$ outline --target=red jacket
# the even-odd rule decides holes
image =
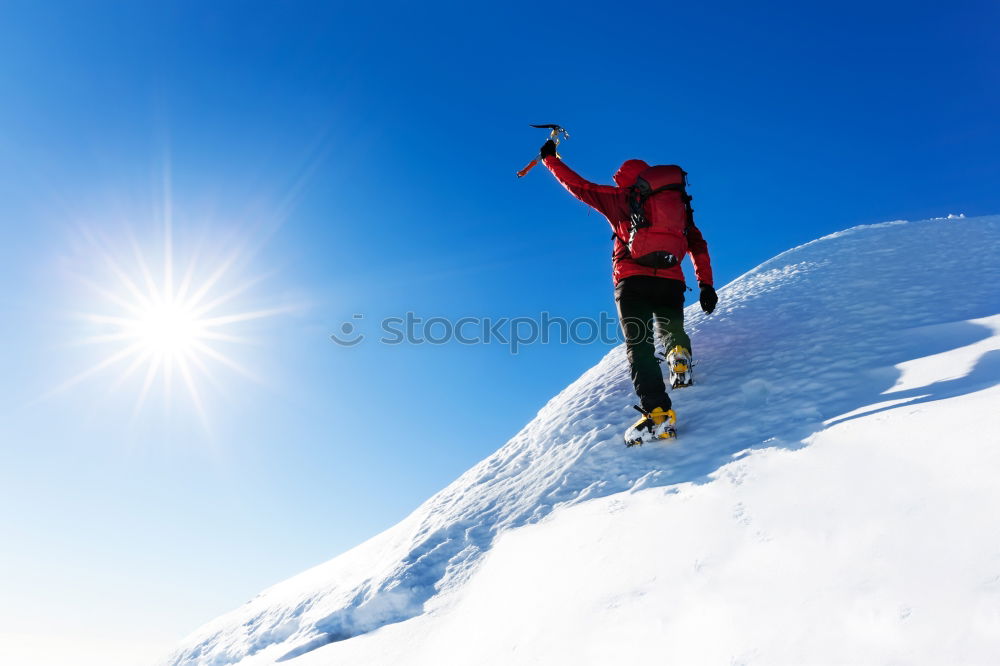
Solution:
[[[668,269],[646,267],[637,263],[628,255],[625,239],[629,237],[630,212],[627,200],[627,188],[633,184],[640,173],[650,165],[641,160],[629,160],[622,164],[613,177],[618,186],[600,185],[587,181],[567,166],[558,157],[546,157],[543,162],[561,184],[574,196],[595,209],[606,217],[615,235],[613,259],[613,279],[616,284],[624,278],[635,275],[648,275],[685,281],[680,263]],[[688,252],[692,258],[697,280],[701,283],[714,284],[707,244],[698,228],[692,225],[687,232]]]

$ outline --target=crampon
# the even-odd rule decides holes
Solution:
[[[625,432],[624,439],[626,447],[632,447],[659,440],[671,439],[677,437],[675,412],[671,409],[663,410],[659,406],[648,412],[637,405],[632,406],[643,416]]]

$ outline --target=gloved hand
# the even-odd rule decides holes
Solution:
[[[556,143],[551,139],[546,141],[543,145],[540,150],[540,155],[542,159],[552,156],[556,156]]]
[[[705,283],[700,283],[700,296],[699,300],[702,308],[705,313],[710,314],[713,312],[718,302],[718,297],[713,286]]]

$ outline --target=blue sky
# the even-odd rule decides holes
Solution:
[[[560,122],[573,132],[561,154],[582,175],[604,183],[625,158],[684,165],[720,286],[783,249],[849,226],[886,220],[1000,212],[998,5],[984,2],[926,3],[650,3],[627,13],[588,3],[477,5],[235,2],[3,4],[0,21],[0,301],[4,314],[0,387],[0,525],[6,538],[0,580],[0,623],[12,633],[133,640],[159,648],[270,584],[337,554],[394,523],[516,432],[549,398],[602,357],[611,345],[534,345],[513,356],[504,345],[335,345],[327,337],[357,313],[371,335],[383,316],[589,317],[612,311],[607,225],[538,170],[520,181],[513,177],[545,138],[527,123]],[[208,358],[215,384],[198,382],[206,426],[183,387],[156,388],[136,413],[137,380],[113,365],[61,391],[52,390],[114,351],[114,345],[74,345],[93,331],[75,314],[108,306],[82,278],[120,290],[97,246],[137,271],[130,237],[155,272],[161,269],[167,220],[178,266],[197,258],[201,278],[235,252],[237,260],[216,287],[223,291],[260,277],[226,305],[228,313],[281,311],[232,326],[254,344],[219,346],[257,381]]]

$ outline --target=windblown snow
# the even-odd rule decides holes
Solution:
[[[516,436],[392,528],[354,549],[272,588],[193,633],[166,662],[172,666],[348,665],[601,664],[635,661],[675,664],[995,664],[1000,653],[1000,237],[1000,216],[888,223],[848,229],[785,252],[720,289],[720,306],[711,317],[690,306],[686,312],[697,364],[694,387],[674,392],[679,440],[625,450],[620,435],[636,414],[623,350],[619,347],[553,399]]]

